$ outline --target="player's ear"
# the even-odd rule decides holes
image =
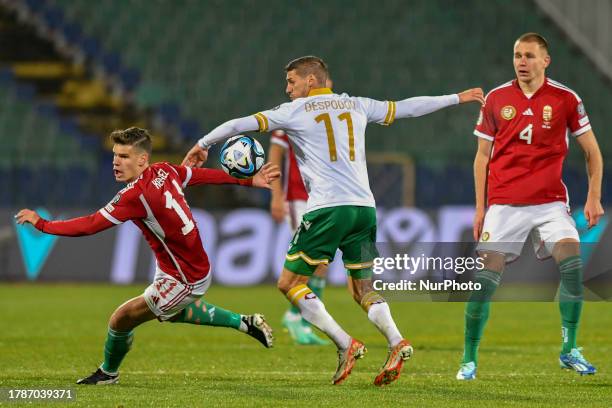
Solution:
[[[545,64],[545,68],[546,68],[550,65],[551,61],[551,58],[549,54],[547,54],[544,58]]]
[[[149,160],[149,156],[147,152],[142,152],[138,157],[137,162],[138,166],[144,166]]]
[[[307,85],[310,87],[316,87],[317,83],[316,76],[315,78],[314,74],[309,74],[307,78]]]

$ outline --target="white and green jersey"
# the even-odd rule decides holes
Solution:
[[[389,126],[395,119],[422,116],[446,107],[459,103],[459,95],[426,96],[414,97],[398,101],[381,101],[360,97],[352,97],[346,94],[334,94],[329,88],[318,88],[311,91],[308,96],[281,105],[274,109],[261,112],[254,115],[230,120],[220,125],[199,140],[198,145],[205,150],[213,144],[238,134],[255,130],[267,132],[279,129],[285,130],[292,142],[300,172],[309,195],[307,212],[322,208],[346,205],[375,207],[375,202],[369,186],[365,153],[365,130],[368,123],[373,122]]]
[[[370,189],[366,164],[365,141],[365,131],[368,123],[375,122],[384,125],[390,125],[395,120],[395,101],[377,101],[372,99],[332,93],[327,87],[311,91],[309,96],[283,104],[276,108],[255,114],[261,133],[281,129],[286,131],[292,143],[299,168],[309,197],[307,205],[307,212],[322,208],[346,205],[375,207],[375,200]]]

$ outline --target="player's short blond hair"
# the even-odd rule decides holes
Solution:
[[[131,127],[123,130],[116,130],[111,133],[110,136],[111,141],[115,144],[133,146],[146,152],[150,156],[152,152],[152,143],[150,133],[145,129],[135,127]]]
[[[537,33],[533,32],[529,32],[524,34],[523,34],[515,41],[518,42],[534,42],[536,43],[543,49],[548,53],[548,43],[546,39],[541,35]]]
[[[320,58],[315,56],[303,56],[290,61],[285,67],[285,71],[287,72],[295,70],[298,75],[303,78],[310,74],[314,75],[319,83],[324,86],[329,76],[329,72],[327,64]]]

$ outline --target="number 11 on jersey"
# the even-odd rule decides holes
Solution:
[[[315,117],[315,121],[319,123],[323,121],[326,129],[330,158],[331,162],[337,161],[337,154],[334,131],[329,113],[323,113]],[[354,162],[355,158],[354,135],[352,118],[349,112],[345,112],[337,116],[339,120],[343,120],[347,122],[347,127],[349,139],[349,159]]]
[[[187,215],[183,209],[180,205],[172,195],[171,192],[166,190],[164,193],[166,199],[166,203],[165,207],[168,209],[173,209],[177,214],[183,223],[183,226],[181,230],[182,234],[186,235],[192,231],[194,227],[194,223]],[[178,193],[182,196],[184,195],[179,185],[178,185],[174,179],[172,182]]]

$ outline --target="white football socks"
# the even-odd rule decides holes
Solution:
[[[393,347],[399,343],[403,339],[391,315],[389,305],[385,302],[377,303],[371,304],[367,313],[369,319],[387,339],[389,346]]]
[[[351,338],[338,324],[326,310],[325,306],[314,293],[310,293],[309,295],[301,298],[297,301],[297,305],[300,309],[303,318],[316,327],[328,335],[340,349],[346,349],[350,346]]]

